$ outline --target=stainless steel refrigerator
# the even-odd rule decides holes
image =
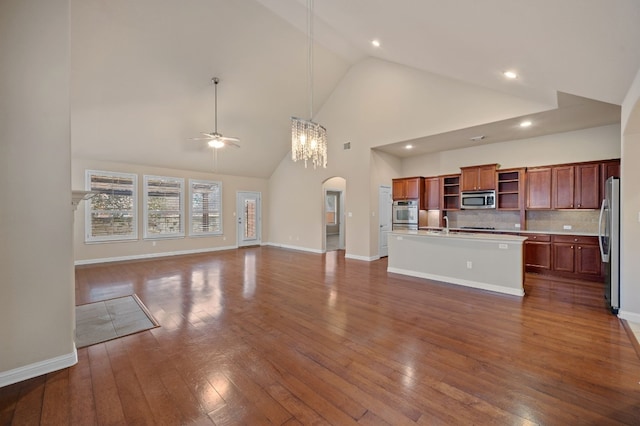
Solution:
[[[620,306],[620,193],[620,179],[611,177],[607,179],[605,187],[605,195],[601,207],[598,230],[600,250],[602,260],[605,270],[605,297],[609,308],[613,314],[617,314]]]

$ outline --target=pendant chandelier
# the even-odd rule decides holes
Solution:
[[[309,119],[307,120],[291,116],[292,149],[292,157],[293,161],[304,160],[306,169],[308,160],[313,163],[314,169],[319,166],[326,168],[327,162],[327,150],[326,129],[322,126],[312,121],[313,115],[313,0],[308,0],[307,30],[308,56],[308,77]]]

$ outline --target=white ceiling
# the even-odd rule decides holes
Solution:
[[[306,2],[302,0],[192,0],[185,2],[146,0],[71,0],[72,94],[72,144],[73,156],[209,172],[213,166],[210,152],[188,138],[213,130],[213,76],[219,77],[218,130],[225,135],[240,137],[242,148],[220,150],[216,171],[227,174],[268,178],[289,151],[289,116],[308,116],[306,85]],[[558,91],[578,96],[561,97],[557,113],[540,113],[527,136],[591,127],[619,121],[619,106],[640,66],[640,3],[636,0],[395,0],[322,0],[315,3],[315,111],[319,109],[351,65],[370,55],[532,100],[554,104]],[[467,144],[469,137],[486,134],[485,143],[515,139],[512,120],[441,135],[428,135],[414,142],[414,152],[431,152],[456,142]],[[405,140],[382,149],[400,156],[406,155]],[[521,76],[515,81],[506,81],[501,74],[504,69],[516,69]],[[369,42],[377,37],[383,45],[376,50]]]

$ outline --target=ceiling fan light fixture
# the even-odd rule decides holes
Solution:
[[[213,132],[206,133],[202,133],[202,137],[192,138],[190,140],[206,141],[209,148],[210,147],[216,149],[222,148],[226,146],[233,146],[238,148],[241,146],[236,142],[239,142],[239,139],[235,137],[226,137],[219,133],[218,134],[217,121],[217,86],[220,81],[218,77],[214,77],[210,80],[214,86],[215,102],[214,120],[215,127]]]
[[[326,129],[322,126],[312,121],[313,115],[313,0],[308,0],[307,28],[308,32],[307,43],[308,41],[308,75],[309,119],[307,120],[296,117],[291,117],[292,153],[292,159],[295,163],[299,160],[304,160],[305,169],[309,160],[313,163],[314,169],[319,166],[326,168],[327,164],[327,140]]]
[[[209,147],[217,149],[221,148],[225,146],[224,142],[218,139],[214,139],[214,140],[209,141],[208,144]]]

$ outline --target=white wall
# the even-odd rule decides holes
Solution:
[[[72,231],[73,209],[71,205],[70,165],[69,92],[69,5],[67,0],[34,1],[30,0],[3,0],[0,4],[0,49],[3,53],[0,65],[0,160],[0,261],[0,386],[71,365],[77,361],[74,343],[74,280],[72,250]]]
[[[502,169],[517,167],[527,167],[556,164],[620,158],[620,124],[611,125],[533,138],[484,145],[419,156],[405,159],[402,166],[402,176],[433,176],[452,173],[460,173],[460,167],[475,165],[498,163]]]
[[[266,179],[224,175],[145,166],[126,163],[110,162],[73,158],[72,163],[72,184],[74,189],[85,189],[85,169],[138,174],[138,240],[132,241],[101,243],[85,243],[85,203],[81,202],[75,215],[74,234],[74,243],[75,261],[80,264],[122,259],[151,257],[160,255],[225,249],[237,247],[236,204],[236,195],[238,191],[253,191],[262,193],[262,207],[263,223],[268,223],[269,202],[268,183]],[[189,237],[187,230],[184,238],[149,240],[143,240],[143,178],[144,174],[183,178],[185,182],[185,205],[184,214],[188,215],[188,191],[189,179],[217,180],[222,182],[223,212],[223,235],[206,237]],[[268,227],[262,227],[262,241],[268,241]],[[185,215],[185,230],[188,225],[188,219]]]
[[[371,215],[377,210],[377,179],[371,163],[371,147],[425,136],[545,110],[554,106],[530,102],[493,91],[373,58],[368,58],[352,67],[324,105],[315,120],[327,128],[329,144],[327,169],[318,170],[306,169],[300,164],[293,164],[289,157],[284,158],[270,180],[271,207],[270,242],[277,245],[293,245],[313,251],[322,251],[322,199],[316,195],[324,180],[332,176],[343,176],[347,181],[348,198],[345,208],[353,215],[347,219],[347,235],[346,256],[367,259],[377,257],[377,218]],[[343,150],[344,142],[351,142],[351,150]],[[295,202],[285,202],[295,196]]]
[[[640,264],[638,260],[640,256],[640,193],[638,186],[640,179],[640,167],[638,167],[640,155],[640,69],[622,105],[622,151],[621,174],[621,300],[620,317],[640,323]]]

